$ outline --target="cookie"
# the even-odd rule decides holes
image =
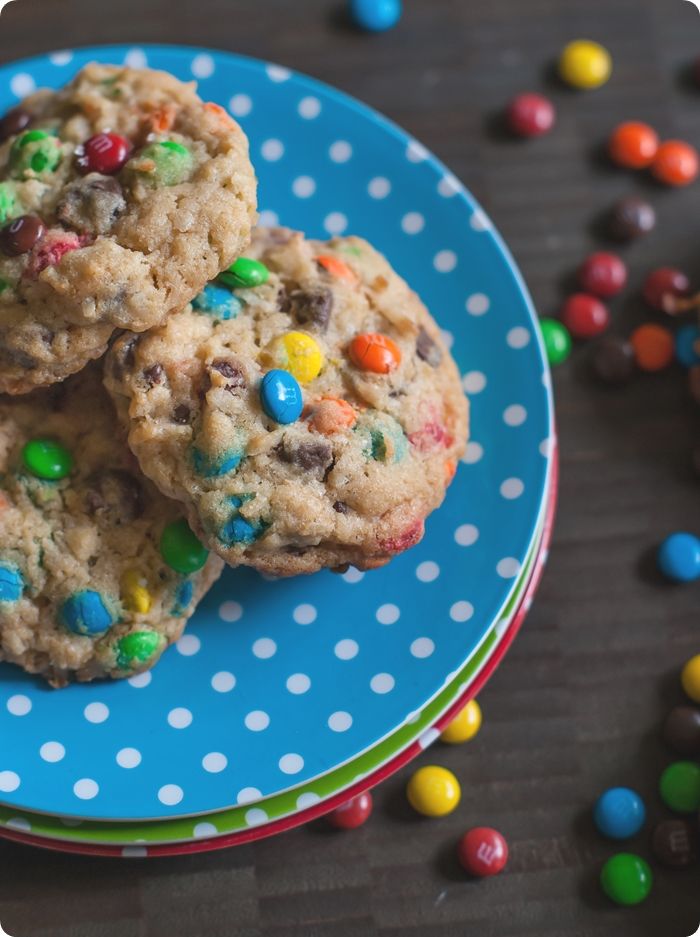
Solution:
[[[106,383],[129,430],[129,443],[143,470],[165,494],[182,502],[192,527],[204,542],[232,565],[250,565],[274,575],[288,575],[351,565],[364,569],[381,565],[422,538],[425,517],[440,504],[466,443],[468,409],[457,370],[437,326],[417,296],[368,243],[352,236],[321,243],[282,229],[260,229],[249,252],[196,298],[193,305],[148,334],[120,336],[106,359]]]
[[[139,471],[102,384],[100,367],[94,363],[62,384],[19,397],[0,396],[0,660],[12,662],[60,687],[74,677],[84,682],[100,677],[124,677],[152,667],[167,645],[178,639],[202,595],[219,575],[224,564],[217,556],[208,554],[186,525],[180,505],[165,499]]]
[[[202,103],[193,87],[163,72],[90,65],[61,91],[38,91],[0,121],[0,392],[22,393],[63,379],[103,353],[114,329],[144,330],[162,322],[169,312],[181,309],[212,278],[233,261],[248,245],[256,204],[256,184],[244,133],[220,106]]]

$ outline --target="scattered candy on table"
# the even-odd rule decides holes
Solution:
[[[700,364],[700,354],[697,353],[700,349],[700,327],[696,324],[689,324],[679,328],[675,335],[675,349],[676,359],[686,368],[691,368]]]
[[[608,298],[617,294],[625,287],[627,280],[627,267],[620,257],[608,252],[596,252],[588,256],[579,269],[578,274],[579,283],[585,292],[601,298]]]
[[[552,129],[556,120],[556,114],[552,101],[539,94],[526,92],[518,95],[510,101],[506,111],[506,118],[508,126],[515,135],[528,138],[543,135]]]
[[[369,819],[373,809],[373,800],[370,790],[360,794],[333,810],[327,817],[328,824],[338,829],[348,830],[360,827]]]
[[[659,789],[662,800],[670,809],[676,812],[686,814],[696,813],[700,808],[700,765],[694,762],[686,761],[680,761],[669,765],[662,774],[659,784]]]
[[[269,418],[282,425],[292,423],[299,419],[303,410],[303,395],[299,384],[293,375],[287,371],[277,368],[269,371],[265,374],[260,384],[260,398],[263,409]]]
[[[595,824],[602,835],[612,839],[627,839],[637,834],[644,824],[646,816],[646,810],[643,802],[639,795],[629,788],[618,787],[609,789],[602,794],[595,805],[594,814]]]
[[[493,876],[499,874],[507,864],[509,852],[507,842],[500,832],[492,828],[484,827],[478,827],[470,830],[461,838],[458,847],[458,856],[460,863],[466,871],[475,876],[480,878]]]
[[[572,344],[571,336],[565,325],[553,318],[544,317],[539,320],[539,324],[549,364],[555,366],[564,362],[570,355]]]
[[[598,43],[588,40],[574,40],[565,46],[559,58],[559,73],[563,80],[574,88],[583,89],[595,89],[607,82],[611,74],[612,68],[612,60],[608,50]]]
[[[450,722],[441,733],[440,737],[441,741],[451,744],[460,744],[470,740],[476,736],[482,726],[482,711],[476,699],[469,701],[466,705]]]
[[[438,766],[426,766],[417,770],[409,780],[406,791],[409,802],[418,813],[430,817],[440,817],[451,813],[459,804],[461,797],[461,790],[458,780],[452,772],[445,768]]]
[[[650,232],[656,227],[656,211],[648,201],[636,196],[629,196],[618,201],[612,208],[609,219],[609,229],[611,236],[620,241],[632,241]]]
[[[44,480],[59,480],[69,475],[73,467],[73,458],[70,452],[57,442],[52,440],[36,439],[26,443],[22,450],[22,458],[25,468],[33,475]]]
[[[685,664],[682,670],[681,677],[681,684],[684,691],[687,696],[696,703],[700,703],[700,654],[689,659]]]
[[[667,715],[663,728],[663,738],[668,747],[674,752],[681,755],[700,758],[700,709],[687,705],[680,705],[673,708]]]
[[[628,853],[619,853],[606,861],[602,868],[600,878],[602,889],[609,898],[617,904],[627,906],[637,905],[647,898],[652,886],[652,874],[649,865],[639,856]]]
[[[697,150],[691,145],[682,140],[671,140],[664,142],[659,146],[651,166],[652,175],[659,181],[670,186],[685,186],[694,181],[698,174],[700,163]]]
[[[650,372],[660,371],[670,365],[674,357],[674,341],[671,332],[666,328],[657,324],[649,323],[637,327],[630,336],[630,342],[634,351],[636,364],[642,370]]]
[[[350,15],[357,26],[369,32],[380,32],[393,28],[400,20],[402,13],[402,0],[350,0],[349,7]]]
[[[636,366],[634,350],[630,342],[617,336],[607,335],[600,339],[594,346],[591,357],[591,367],[597,377],[604,382],[615,385],[626,383],[634,375]]]
[[[610,313],[606,306],[597,297],[584,293],[574,293],[565,300],[561,310],[561,320],[573,338],[584,339],[596,337],[606,331],[610,323]]]
[[[655,858],[663,865],[669,868],[676,869],[685,869],[697,860],[697,835],[689,822],[681,819],[670,819],[658,823],[652,832],[652,848]]]
[[[660,545],[657,555],[657,561],[659,569],[667,578],[677,582],[691,582],[700,577],[700,539],[691,533],[677,532],[668,536]]]
[[[667,308],[669,298],[684,296],[690,292],[690,282],[686,274],[676,268],[662,267],[654,270],[648,275],[644,282],[642,293],[646,302],[655,309],[662,311],[671,311]]]
[[[657,134],[651,126],[642,122],[630,121],[619,124],[613,131],[608,142],[608,151],[613,162],[625,168],[636,169],[641,169],[649,166],[657,153],[659,142]]]

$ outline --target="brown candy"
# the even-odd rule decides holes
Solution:
[[[592,349],[591,360],[591,367],[596,376],[602,381],[612,384],[622,384],[631,379],[635,372],[635,362],[634,351],[629,341],[610,335],[599,340]]]
[[[15,219],[0,230],[0,250],[8,256],[18,256],[29,252],[43,236],[45,232],[45,226],[41,219],[34,215],[25,215]]]
[[[679,705],[670,711],[665,721],[663,729],[663,739],[671,750],[681,755],[700,757],[700,710],[690,705]]]
[[[615,204],[610,215],[609,226],[611,235],[618,240],[625,241],[633,240],[650,232],[656,226],[656,214],[652,205],[639,197],[633,196],[621,200]]]
[[[679,869],[686,868],[697,860],[697,838],[692,826],[687,820],[674,819],[660,822],[655,828],[652,835],[652,848],[655,856],[661,864],[670,868]]]
[[[20,108],[16,108],[6,113],[0,120],[0,143],[20,133],[28,127],[33,117],[26,111]]]

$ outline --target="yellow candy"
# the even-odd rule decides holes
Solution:
[[[319,374],[324,363],[323,353],[317,341],[308,334],[298,331],[292,331],[274,339],[268,346],[266,350],[266,358],[271,364],[289,371],[299,383],[305,384],[315,379]]]
[[[459,783],[453,772],[438,766],[426,766],[415,772],[408,783],[406,791],[409,802],[417,812],[430,817],[437,817],[444,816],[452,812],[457,806],[461,798],[461,792]]]
[[[458,744],[471,740],[478,732],[482,723],[482,713],[477,700],[471,700],[447,726],[441,734],[440,739],[444,742],[451,744]]]
[[[700,703],[700,653],[687,661],[683,668],[681,675],[681,682],[684,691],[690,699],[697,703]]]
[[[152,599],[150,593],[146,587],[147,581],[138,569],[127,569],[122,577],[121,586],[123,601],[126,608],[131,612],[143,614],[147,613],[151,609]]]
[[[575,88],[586,89],[593,89],[602,85],[609,79],[612,69],[612,61],[609,52],[602,46],[595,42],[587,40],[576,40],[566,45],[561,54],[559,61],[559,73],[563,80]]]

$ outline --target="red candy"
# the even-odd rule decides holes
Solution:
[[[461,839],[458,846],[458,856],[460,863],[467,872],[478,877],[487,877],[499,874],[504,868],[507,862],[509,853],[507,843],[503,836],[495,829],[484,827],[478,827],[470,830]]]
[[[623,261],[615,254],[604,252],[597,252],[590,255],[584,262],[578,272],[578,277],[581,287],[587,292],[599,297],[607,298],[617,294],[623,289],[627,281],[627,268]]]
[[[370,817],[373,807],[373,802],[371,793],[367,791],[350,800],[334,810],[327,817],[329,823],[335,828],[345,830],[354,829],[363,825]]]
[[[454,438],[446,429],[443,425],[436,421],[428,421],[420,429],[408,435],[409,442],[417,449],[422,452],[426,452],[433,451],[440,448],[446,448],[452,445]]]
[[[382,551],[386,553],[399,553],[417,544],[422,538],[424,531],[424,523],[422,519],[415,522],[401,534],[396,537],[386,538],[379,541],[379,546]]]
[[[606,331],[610,323],[610,314],[607,308],[600,300],[593,296],[585,293],[575,293],[566,300],[561,310],[561,320],[574,338],[584,339],[596,337]]]
[[[127,161],[131,152],[131,143],[125,138],[115,133],[103,132],[88,139],[79,151],[76,160],[78,167],[83,174],[94,172],[106,175],[114,174],[120,171]]]
[[[508,125],[513,133],[523,137],[535,137],[546,133],[554,126],[556,115],[553,104],[546,98],[541,95],[533,93],[524,93],[513,98],[507,109],[506,116]]]
[[[611,159],[619,165],[626,168],[639,169],[649,166],[657,153],[659,142],[657,134],[652,127],[642,122],[630,121],[618,125],[611,135],[608,146]]]
[[[669,299],[686,295],[690,292],[690,282],[686,274],[676,268],[662,267],[651,272],[647,277],[643,286],[643,296],[647,303],[657,310],[668,311],[666,307]]]
[[[24,275],[30,278],[36,278],[46,267],[57,265],[65,254],[84,246],[85,240],[75,233],[55,230],[48,232],[34,250],[31,255]]]

